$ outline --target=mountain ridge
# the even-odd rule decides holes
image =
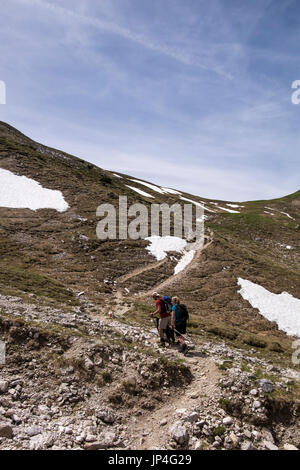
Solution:
[[[109,170],[105,170],[95,164],[83,159],[70,154],[62,150],[56,149],[43,144],[37,142],[27,136],[17,129],[11,125],[0,120],[0,136],[5,137],[13,137],[18,141],[32,145],[35,149],[40,150],[46,149],[49,153],[53,152],[57,155],[71,158],[71,160],[75,159],[80,162],[86,165],[90,165],[100,170],[105,171],[112,174],[117,174],[123,177],[128,178],[135,178],[141,180],[139,181],[148,182],[147,180],[139,178],[133,176],[129,176],[124,173],[121,173],[117,171]],[[300,189],[291,194],[272,199],[257,200],[249,201],[240,201],[224,200],[209,198],[201,198],[204,200],[209,200],[221,202],[230,202],[234,203],[235,202],[241,204],[245,202],[259,202],[263,201],[265,202],[274,200],[274,201],[291,198],[296,198],[300,197]],[[192,194],[190,195],[199,198],[202,196]],[[179,191],[183,194],[190,194],[185,191]],[[154,183],[150,183],[152,184],[159,187],[159,185]]]

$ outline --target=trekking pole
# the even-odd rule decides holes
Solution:
[[[152,316],[153,321],[155,326],[158,331],[159,331],[159,330],[158,326],[159,322],[157,317]]]
[[[186,341],[186,335],[188,339],[187,339],[194,347],[195,345],[192,339],[191,340],[191,336],[188,334],[187,333],[185,334],[180,333],[179,331],[174,328],[174,331],[184,338]]]

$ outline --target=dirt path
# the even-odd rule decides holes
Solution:
[[[155,269],[161,266],[167,262],[169,260],[166,258],[162,260],[140,268],[138,268],[131,272],[118,278],[116,282],[120,283],[124,282],[132,278],[142,274],[145,272]]]
[[[169,447],[170,439],[169,430],[172,425],[182,417],[182,413],[186,413],[187,415],[196,409],[205,413],[207,412],[207,401],[217,403],[222,395],[218,386],[218,381],[222,374],[212,359],[200,357],[195,350],[194,357],[186,358],[189,365],[190,365],[194,378],[190,385],[184,388],[180,394],[179,389],[176,396],[170,396],[167,402],[153,412],[149,412],[141,421],[133,418],[128,427],[132,430],[132,437],[130,445],[130,449],[139,449],[143,450],[150,449],[161,449]],[[168,421],[165,425],[162,425],[162,420]]]
[[[154,411],[147,413],[141,421],[133,416],[127,427],[130,431],[130,449],[160,449],[169,447],[170,436],[168,431],[172,424],[180,419],[180,410],[186,410],[187,414],[196,409],[202,411],[207,412],[207,401],[217,403],[220,397],[220,390],[218,386],[218,381],[221,376],[221,373],[214,361],[208,357],[203,357],[199,343],[193,351],[189,352],[185,359],[186,364],[190,367],[193,375],[193,379],[190,385],[176,391],[176,395],[168,397],[166,390],[162,390],[162,394],[164,403]],[[208,248],[213,242],[213,234],[211,231],[205,237],[205,243],[203,247],[197,251],[193,261],[180,273],[167,279],[147,292],[142,293],[137,297],[142,298],[148,296],[154,290],[160,290],[184,277],[188,271],[194,267],[204,250]],[[145,272],[156,268],[166,262],[166,259],[142,268],[139,268],[130,273],[119,278],[118,281],[123,282]],[[112,310],[119,313],[125,313],[131,307],[123,304],[123,298],[122,289],[118,289],[115,297],[116,305]],[[171,358],[178,359],[184,358],[177,350],[173,349],[167,351],[166,355]],[[165,425],[161,424],[162,420],[166,421]]]
[[[153,287],[149,290],[147,292],[143,292],[136,296],[135,299],[142,299],[151,295],[153,291],[159,291],[176,282],[186,275],[189,270],[192,269],[199,259],[204,250],[206,250],[213,242],[213,232],[209,229],[209,233],[204,236],[204,244],[202,248],[197,251],[191,263],[182,271],[176,275],[171,276],[159,284]],[[137,269],[129,273],[118,278],[118,283],[122,283],[145,272],[149,271],[158,267],[162,265],[167,262],[167,257],[165,259]],[[117,290],[115,296],[116,305],[108,308],[114,314],[124,315],[131,307],[131,305],[123,305],[123,298],[122,285]],[[130,296],[126,298],[130,301]]]

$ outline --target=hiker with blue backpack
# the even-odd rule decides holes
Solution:
[[[165,348],[166,344],[165,334],[167,338],[167,341],[170,345],[175,343],[175,339],[173,330],[171,328],[171,313],[172,305],[170,297],[166,296],[162,297],[155,291],[152,296],[155,301],[156,307],[156,311],[150,314],[154,318],[156,318],[157,322],[157,328],[159,332],[160,338],[160,345]],[[159,318],[155,317],[159,314]]]
[[[172,309],[171,326],[174,330],[180,344],[180,352],[185,353],[187,350],[187,345],[185,341],[184,336],[182,336],[186,334],[186,325],[189,318],[187,307],[183,304],[180,303],[180,299],[176,296],[172,298],[172,305],[173,303]]]

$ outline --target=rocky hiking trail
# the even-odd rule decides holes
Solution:
[[[0,307],[12,320],[0,318],[0,329],[6,333],[9,356],[8,366],[1,369],[0,392],[0,449],[102,449],[106,448],[117,449],[261,449],[296,448],[299,444],[299,423],[296,407],[285,408],[281,423],[279,410],[270,410],[268,394],[274,390],[289,390],[300,377],[295,371],[275,367],[258,358],[255,349],[248,351],[231,348],[224,343],[217,344],[206,339],[195,339],[195,348],[184,357],[175,349],[160,349],[157,343],[158,337],[151,329],[136,325],[129,325],[115,318],[97,316],[89,309],[93,307],[83,300],[84,313],[77,310],[70,321],[70,313],[63,314],[60,310],[23,303],[21,298],[0,296]],[[257,367],[272,375],[272,380],[256,377]],[[51,328],[55,324],[69,333],[62,336]],[[86,336],[76,334],[76,328],[85,328]],[[187,383],[183,375],[189,371]],[[45,328],[48,323],[51,327],[50,332]],[[99,379],[109,382],[100,384]],[[31,321],[27,327],[25,320]]]
[[[275,372],[283,372],[256,358],[249,356],[242,350],[235,351],[224,345],[217,346],[211,343],[196,341],[195,346],[183,357],[176,347],[160,350],[159,353],[172,360],[179,360],[191,370],[192,380],[190,384],[170,392],[164,386],[162,392],[162,404],[141,419],[133,416],[128,424],[129,434],[128,449],[166,449],[180,447],[189,447],[200,450],[206,448],[240,449],[244,450],[259,449],[278,450],[273,433],[265,426],[268,424],[267,411],[262,402],[266,393],[274,390],[274,384],[265,379],[260,381],[256,380],[253,364]],[[213,232],[209,230],[209,235],[205,235],[205,242],[202,248],[198,250],[192,262],[179,274],[171,276],[145,292],[140,293],[136,296],[141,299],[151,296],[153,291],[161,292],[182,278],[198,261],[202,254],[213,242]],[[117,288],[117,304],[114,312],[124,318],[131,305],[124,306],[123,289]],[[118,280],[123,282],[163,264],[166,259],[123,276]],[[235,405],[238,418],[243,404],[246,420],[234,420],[229,414],[228,409],[232,415]],[[291,377],[295,377],[294,372],[286,369],[286,376],[280,386],[284,388],[287,383],[292,383]],[[249,360],[251,365],[247,374],[243,369],[242,363]],[[298,449],[292,444],[286,443],[282,446],[288,450]],[[157,348],[158,336],[150,338],[150,343]],[[260,382],[260,387],[251,389],[251,381],[256,385]],[[236,359],[240,365],[230,370]],[[226,382],[224,375],[233,377]],[[254,348],[250,354],[256,354]],[[198,438],[204,435],[204,441]],[[228,394],[228,386],[232,395]],[[299,380],[300,374],[295,373]]]
[[[120,277],[116,280],[113,288],[115,297],[114,298],[115,305],[109,305],[109,311],[113,316],[120,317],[124,317],[127,311],[131,309],[132,304],[124,304],[124,289],[126,289],[123,284],[127,281],[144,273],[158,268],[167,262],[168,258],[164,258],[164,259],[134,270],[127,274]],[[146,292],[139,292],[133,300],[146,298],[152,295],[153,291],[157,291],[159,292],[168,287],[173,283],[179,280],[198,262],[201,255],[213,242],[213,233],[209,228],[208,234],[204,234],[204,245],[196,251],[195,255],[191,263],[182,271],[176,275],[172,275],[159,284],[154,286]],[[130,301],[130,296],[125,299]]]
[[[64,310],[32,302],[25,302],[22,298],[0,295],[0,330],[7,343],[8,364],[0,369],[0,449],[199,449],[288,449],[295,450],[300,447],[299,407],[291,401],[282,407],[271,400],[274,392],[289,393],[300,380],[300,373],[270,363],[259,358],[256,349],[247,350],[229,347],[224,341],[217,342],[201,336],[193,336],[194,347],[184,357],[176,347],[159,349],[157,332],[151,323],[146,327],[125,318],[136,299],[149,294],[144,292],[135,297],[124,294],[123,289],[117,283],[113,289],[113,302],[108,301],[100,309],[85,297],[84,292],[78,298],[81,305]],[[161,291],[186,274],[186,270],[152,288]],[[189,269],[198,261],[201,254],[214,240],[210,233],[204,246],[185,269]],[[143,270],[152,269],[155,263]]]
[[[185,416],[189,416],[190,422],[196,421],[199,416],[194,410],[207,408],[209,400],[214,397],[215,401],[220,395],[220,390],[218,386],[218,381],[221,375],[219,370],[214,361],[208,358],[194,357],[187,357],[186,362],[191,368],[193,375],[193,382],[183,390],[179,389],[171,393],[167,402],[146,417],[142,421],[134,417],[129,427],[135,430],[135,435],[129,443],[130,449],[156,449],[169,448],[170,444],[170,437],[165,430],[172,424],[176,426],[176,422]]]

